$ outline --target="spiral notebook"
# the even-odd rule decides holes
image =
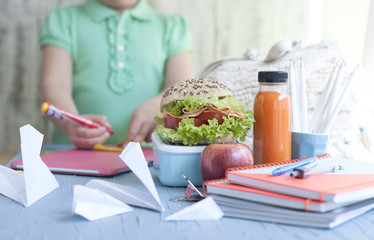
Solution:
[[[317,158],[315,170],[322,169],[337,165],[344,166],[344,169],[336,172],[314,175],[308,177],[303,179],[293,178],[289,174],[285,174],[278,176],[272,176],[270,173],[277,167],[297,161],[300,161],[301,159],[281,163],[256,165],[248,167],[228,169],[226,176],[227,180],[233,183],[272,192],[303,198],[336,203],[341,204],[360,201],[374,197],[374,163],[347,159],[335,157],[326,154],[317,156]]]
[[[320,212],[325,212],[344,206],[351,204],[351,202],[348,202],[341,204],[330,202],[315,200],[308,199],[287,195],[263,190],[240,185],[235,184],[231,183],[226,179],[220,179],[205,182],[203,186],[204,192],[209,195],[213,194],[215,195],[224,196],[237,199],[247,200],[247,201],[270,205],[287,208],[307,211]]]
[[[323,213],[313,212],[309,212],[286,208],[277,207],[245,200],[237,199],[219,195],[213,195],[212,197],[223,212],[225,217],[230,217],[261,221],[271,222],[292,225],[309,227],[330,229],[342,224],[367,212],[374,208],[374,199],[370,199],[339,208]]]

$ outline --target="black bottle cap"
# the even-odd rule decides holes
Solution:
[[[284,83],[288,81],[288,73],[283,71],[260,71],[258,74],[258,82],[271,83]]]

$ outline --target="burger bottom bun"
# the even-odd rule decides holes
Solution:
[[[230,134],[225,134],[224,136],[217,138],[216,139],[211,142],[213,143],[232,143],[236,142],[237,138],[236,139],[233,133]],[[172,139],[163,138],[164,143],[174,145],[181,145],[185,146],[183,143],[183,141],[176,141],[174,142],[170,140]],[[198,144],[199,145],[205,145],[212,144],[205,141]]]

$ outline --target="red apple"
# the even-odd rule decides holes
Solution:
[[[237,167],[248,166],[253,165],[253,155],[249,147],[242,143],[231,143],[227,144],[211,144],[206,147],[203,151],[200,158],[200,170],[204,181],[215,179],[224,178],[225,176],[225,172],[228,168]]]

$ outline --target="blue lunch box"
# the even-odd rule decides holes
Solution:
[[[200,157],[202,152],[206,146],[188,146],[172,145],[164,143],[162,139],[155,131],[152,135],[153,153],[154,157],[153,161],[154,167],[158,172],[158,177],[161,183],[167,186],[187,186],[188,183],[182,176],[183,173],[195,186],[202,186],[203,182],[200,170]]]

